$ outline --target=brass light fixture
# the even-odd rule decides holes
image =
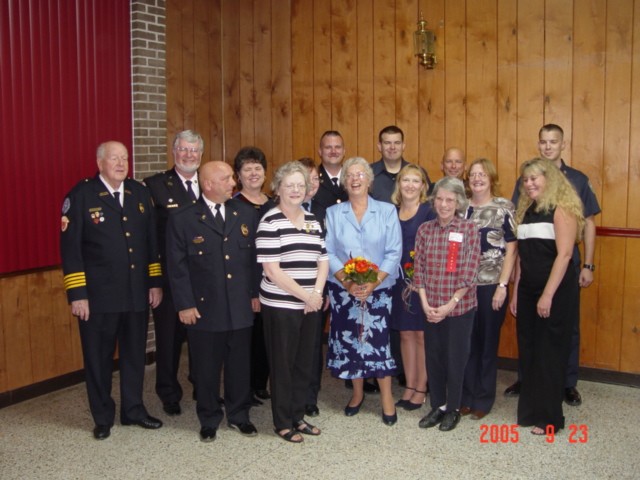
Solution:
[[[417,24],[418,28],[414,33],[414,49],[415,55],[419,60],[419,64],[421,65],[426,69],[433,69],[437,62],[435,51],[435,42],[436,38],[434,32],[426,28],[427,23],[424,19],[421,11],[420,15],[420,19]]]

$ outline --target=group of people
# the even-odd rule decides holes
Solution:
[[[254,146],[240,149],[232,166],[219,160],[201,164],[204,145],[201,135],[186,129],[173,142],[174,168],[145,179],[144,186],[129,179],[127,150],[120,142],[106,142],[97,149],[97,177],[80,182],[65,198],[62,211],[61,246],[65,286],[73,314],[78,316],[95,439],[107,438],[114,423],[115,405],[111,397],[112,357],[118,343],[121,375],[121,423],[160,429],[162,422],[148,414],[142,400],[148,308],[152,307],[156,334],[156,391],[167,415],[180,415],[183,391],[177,377],[182,345],[188,343],[189,373],[203,442],[213,441],[225,415],[228,426],[249,437],[258,433],[249,416],[250,407],[270,398],[275,435],[293,444],[322,432],[305,418],[319,416],[318,397],[323,366],[353,389],[343,413],[349,417],[358,414],[368,392],[379,392],[381,421],[390,427],[397,422],[397,409],[418,410],[429,396],[431,411],[419,421],[420,428],[454,429],[463,415],[478,420],[487,416],[495,402],[499,335],[509,302],[508,283],[514,284],[510,307],[517,321],[520,362],[518,392],[518,424],[532,426],[534,435],[565,427],[561,402],[578,391],[564,380],[579,323],[579,288],[592,282],[595,229],[592,217],[600,211],[586,176],[562,163],[563,133],[558,125],[545,125],[539,132],[539,157],[523,164],[513,203],[500,195],[497,171],[488,159],[473,160],[467,170],[463,150],[450,147],[442,157],[443,178],[434,184],[423,168],[404,160],[405,134],[396,125],[383,128],[377,137],[381,159],[371,164],[362,157],[345,158],[344,140],[337,130],[323,133],[318,150],[320,166],[308,157],[280,165],[272,177],[270,196],[263,191],[268,166],[263,152]],[[393,399],[392,378],[402,373],[405,387],[400,400]],[[582,272],[576,246],[585,233],[585,264]],[[330,320],[327,353],[323,360],[322,340],[326,321]],[[584,188],[574,187],[576,177]]]

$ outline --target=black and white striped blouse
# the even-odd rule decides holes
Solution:
[[[281,269],[306,290],[312,292],[317,278],[319,261],[328,261],[324,240],[321,234],[321,226],[312,213],[305,212],[303,229],[297,229],[282,212],[277,206],[266,213],[259,225],[256,238],[257,257],[258,263],[267,263],[278,262]],[[304,309],[305,303],[301,300],[283,290],[276,285],[263,273],[263,277],[260,287],[260,300],[262,304],[273,307],[300,310]]]

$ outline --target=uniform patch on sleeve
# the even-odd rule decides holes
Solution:
[[[66,216],[62,216],[61,221],[61,231],[64,232],[66,231],[70,222],[69,218]]]
[[[69,210],[71,205],[71,202],[69,197],[66,197],[63,202],[62,209],[62,214],[65,215],[67,214]]]

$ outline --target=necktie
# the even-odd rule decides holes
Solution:
[[[119,207],[122,208],[122,204],[120,200],[120,192],[118,191],[114,191],[113,194],[114,198],[116,201]]]
[[[194,191],[192,187],[192,181],[190,180],[186,180],[185,183],[187,186],[187,191],[190,198],[194,203],[197,199],[197,198]]]
[[[308,212],[310,211],[310,203],[308,202],[303,202],[302,205],[303,209]]]
[[[220,210],[221,206],[221,204],[216,204],[215,207],[215,213],[214,218],[217,225],[222,229],[224,226],[224,219],[222,215]]]
[[[339,186],[338,181],[338,177],[332,177],[331,180],[333,183],[335,187],[338,187]]]

